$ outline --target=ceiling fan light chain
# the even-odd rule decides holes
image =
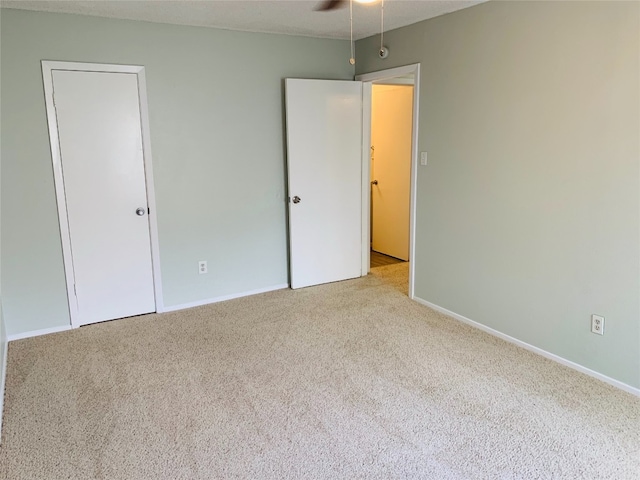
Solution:
[[[355,51],[353,37],[353,0],[349,0],[350,12],[350,42],[351,54],[349,62],[351,65],[355,65],[356,61],[355,60]]]
[[[381,39],[380,48],[381,52],[384,47],[383,38],[384,40],[384,0],[381,0]]]
[[[380,44],[380,48],[378,52],[379,59],[386,59],[389,53],[388,49],[384,45],[384,0],[381,0],[381,23]]]

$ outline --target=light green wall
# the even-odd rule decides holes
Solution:
[[[44,102],[40,63],[41,59],[143,65],[146,69],[162,273],[165,305],[171,306],[288,283],[287,259],[283,109],[283,78],[288,77],[352,79],[348,42],[241,32],[3,9],[1,17],[2,225],[2,291],[8,334],[69,325],[62,257]],[[197,275],[197,261],[208,260],[209,275]]]
[[[640,387],[640,76],[640,2],[498,2],[494,1],[387,33],[384,38],[391,54],[385,61],[376,57],[379,36],[357,42],[357,73],[369,72],[417,62],[421,63],[419,149],[428,151],[429,166],[417,168],[416,296],[543,349],[635,387]],[[592,312],[606,316],[605,336],[589,333]]]

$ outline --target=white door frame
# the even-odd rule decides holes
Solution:
[[[363,82],[363,137],[362,160],[362,270],[362,276],[367,275],[370,269],[370,158],[371,134],[371,102],[372,84],[412,74],[414,78],[412,148],[410,191],[409,279],[409,298],[414,299],[415,255],[415,235],[418,147],[419,96],[420,78],[420,63],[358,75],[354,79]]]
[[[53,70],[89,72],[116,73],[127,73],[137,75],[137,80],[141,120],[142,140],[147,199],[153,275],[156,311],[160,313],[164,310],[161,278],[157,221],[153,176],[145,72],[143,66],[50,61],[42,60],[42,69],[46,109],[53,166],[53,170],[60,230],[70,318],[72,328],[80,327],[77,302],[74,292],[75,281],[63,174],[59,141],[57,116],[55,111],[54,98]]]

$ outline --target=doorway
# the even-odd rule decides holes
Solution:
[[[363,276],[380,264],[403,262],[408,262],[408,297],[414,297],[415,220],[415,205],[418,151],[417,144],[420,64],[401,67],[359,75],[355,79],[363,82],[363,155],[362,163],[363,177],[362,187],[363,197],[362,229],[363,233]]]
[[[156,224],[143,67],[42,61],[42,65],[49,130],[71,324],[75,327],[97,322],[161,311],[161,298]]]
[[[410,178],[411,174],[411,141],[412,131],[413,85],[389,82],[372,84],[371,141],[371,159],[370,166],[371,188],[371,266],[378,262],[409,261]]]

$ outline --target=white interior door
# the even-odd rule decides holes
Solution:
[[[155,311],[155,301],[143,153],[138,86],[136,74],[53,70],[54,98],[61,158],[79,323],[85,324],[147,313]]]
[[[372,232],[372,250],[404,260],[409,260],[411,158],[413,118],[413,86],[401,85],[372,85],[371,139],[373,150],[371,166]]]
[[[291,287],[298,288],[357,277],[361,275],[362,241],[361,237],[362,129],[362,82],[286,79],[286,104],[287,128]]]

